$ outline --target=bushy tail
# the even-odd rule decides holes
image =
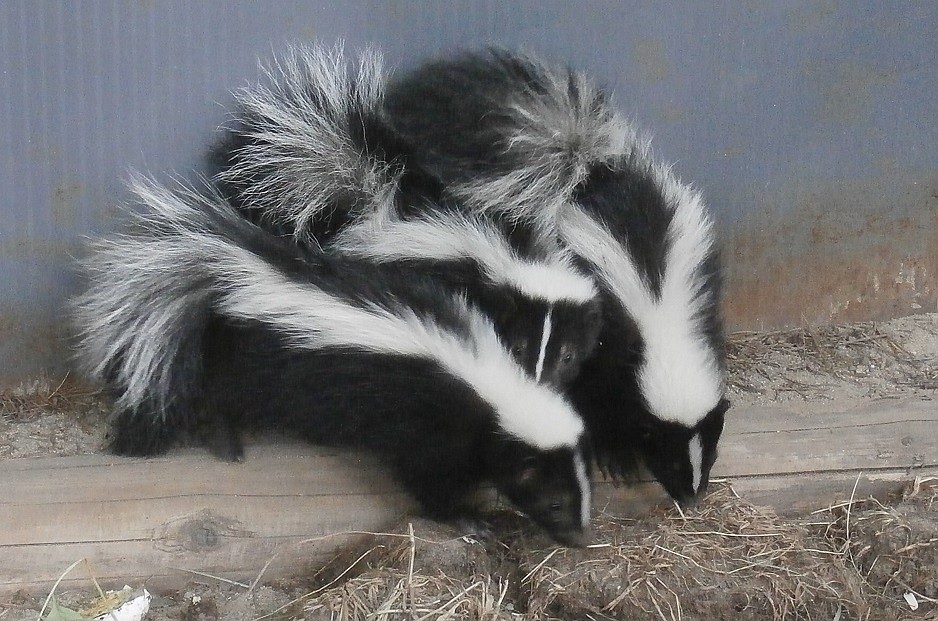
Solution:
[[[390,349],[413,346],[403,321],[393,321],[413,314],[390,293],[380,275],[360,273],[358,266],[304,252],[290,242],[266,233],[240,216],[222,197],[185,187],[171,189],[136,176],[129,183],[138,204],[127,210],[123,231],[94,243],[84,265],[91,287],[74,301],[74,316],[80,332],[78,358],[87,374],[107,385],[115,397],[117,411],[167,427],[184,426],[201,381],[202,339],[209,322],[214,318],[261,322],[301,347],[358,346]],[[399,329],[390,332],[384,323],[364,321],[380,314]],[[318,258],[330,264],[319,272]]]
[[[356,68],[350,69],[341,45],[333,47],[295,47],[265,69],[269,83],[245,88],[236,93],[238,107],[231,129],[232,139],[218,147],[212,157],[221,168],[214,179],[236,205],[259,214],[261,219],[295,236],[298,241],[316,243],[317,225],[334,229],[361,214],[381,213],[390,208],[397,185],[398,174],[389,163],[369,150],[367,132],[377,118],[383,95],[383,62],[380,54],[370,49],[361,54]]]
[[[533,57],[494,50],[431,63],[389,85],[385,100],[386,119],[402,136],[425,151],[427,166],[434,168],[448,186],[448,190],[475,211],[493,213],[507,219],[553,231],[556,214],[571,201],[575,190],[594,169],[646,149],[646,144],[614,108],[606,95],[583,73],[551,66]],[[445,122],[445,117],[456,118],[459,122]]]
[[[128,228],[122,233],[97,241],[84,265],[91,287],[74,302],[74,316],[81,335],[77,359],[87,373],[105,384],[115,396],[116,417],[132,421],[138,438],[111,438],[112,448],[123,453],[149,453],[162,451],[177,428],[187,425],[201,378],[201,338],[208,320],[212,291],[201,259],[213,252],[208,215],[190,207],[184,199],[138,177],[130,185],[144,211],[128,210]]]

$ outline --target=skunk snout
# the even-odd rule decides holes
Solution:
[[[569,531],[551,533],[552,537],[560,544],[570,547],[583,548],[590,544],[592,540],[592,529],[588,527],[585,528],[569,530]]]

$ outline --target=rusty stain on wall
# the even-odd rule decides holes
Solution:
[[[875,182],[861,182],[817,189],[801,194],[787,212],[764,208],[754,210],[728,234],[724,248],[727,277],[726,315],[730,329],[756,330],[788,327],[804,323],[815,325],[864,320],[877,320],[923,312],[938,312],[938,177],[926,182],[915,182],[900,192],[882,194]],[[891,196],[897,201],[893,206],[888,203]]]

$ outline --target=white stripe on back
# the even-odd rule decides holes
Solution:
[[[703,333],[699,316],[711,301],[704,282],[695,273],[712,249],[712,224],[698,195],[671,178],[665,184],[666,202],[674,212],[667,234],[668,250],[664,263],[660,296],[656,296],[640,273],[626,246],[627,240],[618,241],[609,230],[577,206],[571,204],[564,212],[560,231],[569,247],[592,264],[602,281],[637,325],[644,343],[644,355],[638,374],[640,389],[653,414],[659,419],[694,426],[717,404],[723,392],[724,382],[716,355]],[[668,175],[667,171],[659,170],[659,175]]]
[[[501,233],[490,223],[479,218],[457,213],[434,212],[406,221],[377,218],[368,219],[344,228],[330,244],[330,248],[346,254],[376,261],[391,261],[412,259],[449,260],[471,259],[480,265],[487,279],[493,283],[509,285],[532,298],[553,301],[589,302],[597,296],[597,290],[592,279],[575,268],[569,256],[559,252],[542,261],[531,261],[518,256]]]
[[[578,440],[583,431],[583,421],[559,394],[533,381],[504,349],[489,319],[457,297],[453,302],[462,306],[461,313],[470,324],[471,340],[466,340],[406,307],[390,310],[375,304],[365,308],[354,306],[313,286],[291,282],[261,259],[239,248],[231,247],[232,258],[224,262],[227,270],[217,274],[227,288],[220,304],[224,313],[267,323],[286,336],[298,347],[317,349],[328,347],[353,347],[372,352],[418,356],[431,359],[473,387],[494,409],[504,430],[532,445],[545,450],[570,445]]]

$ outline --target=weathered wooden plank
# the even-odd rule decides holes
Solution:
[[[331,535],[359,530],[378,530],[414,507],[371,457],[296,444],[253,446],[243,464],[221,463],[201,451],[186,451],[155,459],[128,459],[99,455],[0,461],[0,557],[9,560],[0,564],[0,591],[41,588],[79,557],[91,559],[98,577],[109,583],[146,581],[150,585],[181,583],[191,576],[179,570],[190,569],[241,581],[250,580],[278,550],[283,556],[269,568],[272,575],[325,561],[349,538]],[[325,539],[295,548],[296,542],[320,536]],[[77,574],[68,583],[87,579]]]
[[[904,469],[893,469],[866,471],[845,471],[760,477],[737,477],[730,480],[737,493],[751,503],[772,507],[778,514],[786,516],[804,515],[851,499],[860,500],[872,497],[885,501],[888,495],[898,490],[917,476],[929,477],[938,476],[938,467],[930,466],[911,471]]]
[[[62,472],[80,473],[83,486],[91,490],[107,488],[102,497],[111,500],[135,499],[140,497],[141,489],[164,490],[175,496],[205,492],[205,481],[212,480],[214,493],[221,495],[250,495],[252,490],[245,485],[255,483],[264,490],[264,495],[293,494],[297,492],[297,476],[306,488],[324,496],[348,491],[351,478],[359,490],[383,493],[389,479],[376,465],[376,460],[367,454],[320,447],[313,450],[305,443],[285,441],[276,444],[266,441],[248,446],[246,460],[240,463],[230,463],[210,458],[205,451],[194,449],[176,451],[167,456],[144,459],[131,459],[108,455],[86,455],[49,459],[15,459],[0,463],[3,471],[11,475],[11,480],[3,482],[4,488],[16,494],[27,487],[35,492],[36,502],[59,503],[58,493],[71,488],[71,482],[60,479]],[[32,473],[31,481],[20,480],[17,473]],[[282,476],[285,465],[290,471],[290,478]]]
[[[815,405],[815,409],[806,413],[800,408],[783,406],[733,409],[727,419],[725,438],[721,445],[720,458],[714,468],[713,476],[771,475],[850,470],[900,469],[938,465],[938,402],[926,399],[882,399],[868,402],[846,410],[838,408],[836,402]]]
[[[180,584],[190,577],[179,569],[191,569],[243,581],[250,580],[274,554],[279,554],[269,571],[271,576],[324,562],[356,530],[380,530],[414,507],[370,456],[358,454],[289,443],[252,445],[243,464],[221,463],[201,451],[183,451],[158,459],[126,459],[103,455],[0,461],[0,584],[0,592],[46,589],[71,562],[85,556],[93,561],[97,577],[110,586],[144,582],[152,586]],[[938,407],[933,400],[873,401],[847,412],[818,406],[812,413],[784,407],[737,409],[729,419],[714,477],[729,477],[742,497],[787,513],[806,512],[848,498],[860,471],[857,497],[884,493],[918,474],[938,474]],[[599,482],[595,495],[597,509],[620,515],[642,513],[665,497],[654,483],[619,489]],[[325,535],[323,539],[296,546],[300,540]],[[78,573],[72,582],[85,579]]]
[[[852,496],[856,501],[872,497],[883,500],[917,476],[938,478],[938,465],[913,470],[891,469],[868,471],[841,471],[800,474],[760,476],[739,476],[716,480],[728,481],[740,497],[753,504],[766,506],[783,516],[805,515],[849,500]],[[650,481],[645,481],[626,488],[616,487],[606,482],[597,482],[594,491],[594,511],[617,516],[637,516],[662,503],[671,502],[660,486]]]

